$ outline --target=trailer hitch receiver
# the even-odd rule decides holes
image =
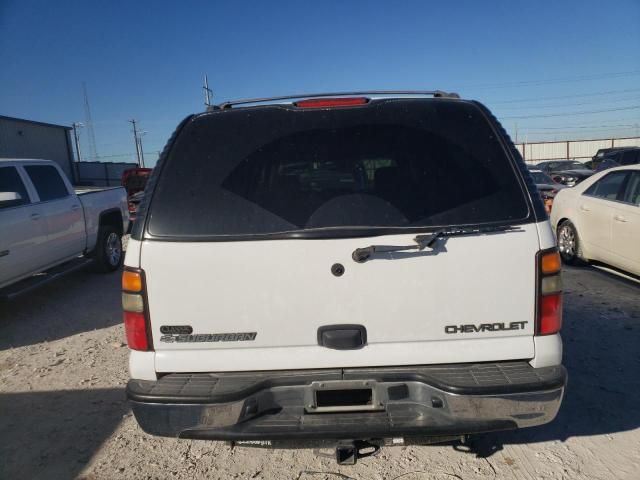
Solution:
[[[344,441],[339,443],[336,447],[336,462],[340,465],[355,465],[358,459],[370,456],[375,454],[380,450],[380,446],[364,440],[355,440],[353,441]]]

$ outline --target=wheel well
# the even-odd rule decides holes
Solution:
[[[561,218],[555,226],[556,229],[563,223],[568,220],[570,219],[567,218]]]
[[[123,220],[121,212],[118,210],[112,210],[101,213],[99,219],[99,227],[108,226],[113,226],[118,231],[119,235],[123,235]]]

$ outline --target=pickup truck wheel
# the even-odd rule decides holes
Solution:
[[[95,269],[100,272],[106,273],[115,271],[119,268],[122,262],[123,255],[122,242],[121,237],[115,228],[107,226],[99,229],[95,255]]]
[[[566,264],[577,266],[585,263],[580,243],[580,240],[576,229],[572,222],[566,219],[557,229],[557,235],[559,251],[562,259]]]

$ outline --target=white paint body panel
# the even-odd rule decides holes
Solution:
[[[127,232],[129,223],[129,215],[127,197],[125,189],[121,187],[111,187],[103,190],[94,190],[78,193],[77,197],[81,202],[84,213],[84,218],[86,233],[86,244],[85,248],[89,251],[95,248],[99,226],[100,215],[104,212],[108,211],[119,210],[123,220],[123,232]]]
[[[556,244],[548,223],[524,225],[520,232],[450,238],[438,243],[436,255],[392,254],[357,265],[350,256],[354,249],[374,244],[389,245],[410,245],[414,235],[399,235],[369,238],[317,240],[287,240],[232,242],[175,242],[143,241],[127,253],[126,265],[138,267],[138,247],[140,252],[140,266],[145,272],[157,372],[231,371],[451,363],[531,359],[535,356],[534,331],[537,251]],[[317,345],[317,327],[334,324],[359,324],[367,327],[368,343],[363,349],[348,351],[331,350]],[[194,334],[257,332],[255,341],[202,343],[160,343],[161,325],[192,325]],[[523,330],[446,334],[443,327],[449,325],[522,322],[527,322]],[[338,262],[345,266],[344,276],[335,278],[330,271],[331,265]],[[544,353],[559,359],[561,352]],[[557,350],[558,344],[547,347]]]
[[[155,369],[155,352],[144,352],[132,350],[131,349],[129,359],[129,371],[131,378],[143,380],[149,380],[156,381],[157,377]]]
[[[562,361],[563,349],[561,336],[559,333],[554,335],[538,336],[534,337],[535,356],[529,363],[535,368],[539,368],[560,365]]]
[[[240,346],[213,350],[205,349],[160,350],[156,352],[155,367],[157,372],[201,372],[275,370],[350,367],[364,367],[410,365],[441,364],[494,361],[513,359],[531,358],[534,354],[533,337],[531,335],[506,338],[469,339],[461,340],[390,343],[386,342],[370,343],[360,350],[332,350],[316,345],[299,347],[244,348]]]
[[[126,252],[124,264],[127,266],[134,268],[140,268],[140,260],[141,242],[130,237],[127,242],[126,248]]]
[[[615,171],[633,171],[640,172],[640,166],[627,166],[609,169],[594,175],[574,187],[561,190],[555,198],[551,215],[551,222],[555,230],[564,219],[569,219],[576,227],[585,259],[606,263],[636,275],[640,275],[640,206],[628,204],[617,201],[585,196],[584,192],[592,185],[606,175]]]
[[[2,255],[0,259],[0,287],[22,277],[25,273],[33,270],[46,261],[46,246],[47,236],[46,221],[35,216],[42,214],[39,205],[23,205],[17,207],[0,210],[0,251]]]

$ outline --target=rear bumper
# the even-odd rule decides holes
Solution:
[[[533,369],[526,361],[489,364],[303,371],[251,372],[220,374],[168,374],[156,382],[132,380],[127,384],[127,394],[137,421],[146,433],[163,436],[224,440],[270,440],[300,438],[335,439],[379,438],[394,436],[437,436],[458,435],[519,428],[545,424],[554,419],[560,406],[566,382],[566,370],[561,366]],[[371,398],[360,406],[336,407],[319,403],[317,391],[353,389],[370,391]]]

